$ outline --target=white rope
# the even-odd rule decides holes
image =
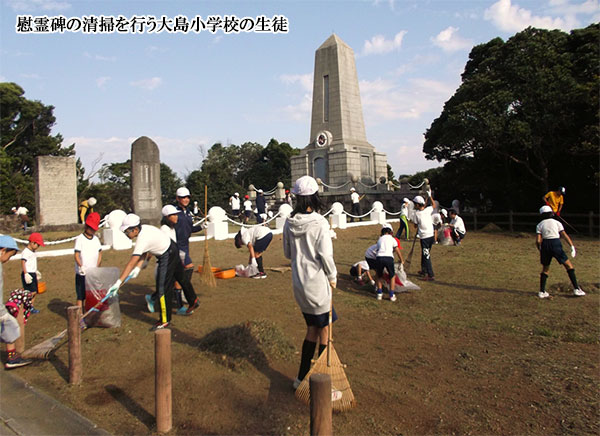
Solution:
[[[321,216],[325,217],[331,213],[332,213],[333,209],[332,207],[331,209]]]
[[[394,216],[396,215],[400,215],[402,212],[403,211],[397,212],[390,212],[384,209],[382,210],[387,214]]]
[[[414,186],[409,183],[407,183],[411,189],[417,189],[424,185],[425,181],[421,182],[422,183],[416,186]]]
[[[343,184],[338,186],[329,185],[323,182],[321,182],[323,186],[324,186],[330,189],[338,189],[342,188],[351,182],[349,181],[348,181]]]
[[[375,183],[374,185],[367,185],[363,183],[360,180],[358,183],[368,188],[373,188],[377,186],[378,184],[379,183]]]
[[[349,216],[353,218],[362,218],[368,215],[373,211],[374,211],[374,209],[373,207],[370,211],[362,215],[358,216],[353,215],[345,211],[343,212],[348,216]]]
[[[392,185],[393,186],[399,189],[401,188],[401,184],[396,184],[392,181],[390,181]]]
[[[46,241],[45,240],[44,245],[55,245],[64,243],[72,241],[76,239],[79,235],[76,236],[72,237],[66,239],[54,241]],[[24,245],[26,245],[30,242],[28,240],[24,240],[16,238],[13,238],[15,241]]]
[[[276,192],[277,186],[277,184],[275,187],[269,190],[263,190],[263,195],[271,195]],[[257,194],[258,193],[258,189],[256,189]]]
[[[241,227],[254,227],[264,225],[269,223],[275,219],[279,216],[280,216],[280,212],[279,212],[269,219],[261,223],[253,224],[251,225],[238,222],[233,220],[228,217],[225,218],[230,222]]]

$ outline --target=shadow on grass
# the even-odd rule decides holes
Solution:
[[[105,386],[106,391],[118,402],[133,416],[146,426],[148,429],[152,429],[155,424],[155,417],[147,411],[124,391],[120,388],[111,384]]]
[[[446,282],[440,281],[436,279],[434,282],[428,282],[430,283],[456,289],[478,291],[500,293],[507,293],[517,295],[527,296],[531,296],[538,293],[535,291],[527,291],[514,289],[498,288],[493,288],[480,286]],[[422,282],[417,279],[416,283]]]
[[[60,316],[66,320],[67,318],[67,308],[73,305],[73,303],[56,298],[53,298],[48,304],[48,309]]]

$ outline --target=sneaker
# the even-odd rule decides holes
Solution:
[[[418,271],[417,275],[422,277],[427,275],[426,274],[424,271],[423,271]]]
[[[191,315],[194,311],[194,310],[198,308],[200,303],[198,298],[196,298],[193,304],[189,306],[189,307],[186,311],[186,315]]]
[[[382,297],[383,293],[380,289],[379,291],[378,289],[376,297],[377,299],[378,300],[382,300]]]
[[[156,312],[155,311],[154,306],[154,302],[151,295],[149,294],[145,295],[148,311],[152,313]]]
[[[422,281],[435,281],[434,277],[426,275],[422,277],[419,279]]]
[[[263,279],[267,277],[266,273],[262,272],[259,272],[259,273],[253,276],[252,278],[257,279]]]
[[[32,360],[28,359],[23,359],[22,357],[18,356],[16,357],[8,360],[4,365],[6,369],[11,369],[28,365],[32,363]]]
[[[390,297],[390,301],[393,302],[397,301],[397,299],[396,295],[391,295]]]
[[[37,309],[33,307],[30,310],[30,314],[36,314],[40,313],[40,310]]]
[[[548,298],[550,297],[549,293],[544,291],[545,292],[538,292],[538,297],[542,299]]]
[[[577,289],[574,289],[574,295],[577,296],[584,296],[586,295],[584,291],[579,288],[575,288]]]
[[[163,329],[168,328],[170,324],[169,322],[163,323],[159,321],[154,326],[149,329],[149,331],[154,331]]]
[[[82,318],[79,323],[80,325],[81,330],[83,330],[87,329],[87,326],[84,319]]]
[[[299,386],[301,383],[303,381],[298,378],[296,378],[293,383],[293,389],[296,390]]]
[[[180,315],[183,316],[187,315],[187,308],[185,306],[181,306],[176,312],[176,315]]]

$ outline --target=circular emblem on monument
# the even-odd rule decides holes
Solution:
[[[325,147],[330,145],[332,137],[331,133],[327,131],[322,131],[317,134],[315,141],[316,146],[319,147]]]

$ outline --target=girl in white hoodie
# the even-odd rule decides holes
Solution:
[[[314,355],[317,343],[319,341],[319,355],[324,351],[327,345],[329,318],[328,314],[331,306],[332,289],[336,287],[337,272],[333,256],[333,248],[327,220],[318,213],[321,203],[318,194],[318,185],[314,178],[305,175],[297,180],[292,191],[296,196],[296,206],[284,225],[283,236],[284,255],[291,260],[292,277],[294,296],[303,314],[307,327],[307,331],[302,347],[302,355],[298,374],[293,387],[297,388],[310,369],[311,361]],[[337,319],[336,311],[332,311],[332,322]]]

